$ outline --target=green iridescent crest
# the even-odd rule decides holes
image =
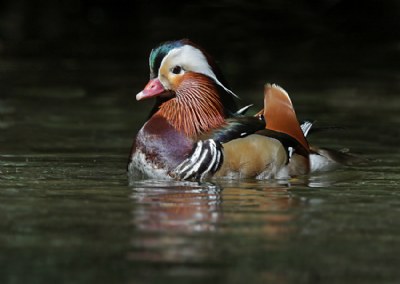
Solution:
[[[150,76],[151,78],[155,78],[157,77],[159,68],[164,57],[173,49],[180,47],[184,45],[184,40],[180,40],[178,41],[170,41],[163,43],[157,47],[152,50],[149,58],[150,72]]]

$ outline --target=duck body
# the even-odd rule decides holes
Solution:
[[[177,131],[160,118],[156,118],[148,121],[138,133],[135,141],[134,150],[131,154],[128,169],[129,173],[139,178],[148,177],[148,178],[167,179],[173,178],[171,175],[176,167],[180,164],[191,154],[194,142],[189,139]],[[249,136],[231,141],[223,144],[224,162],[214,176],[218,178],[229,178],[233,179],[242,178],[252,178],[261,179],[287,177],[288,173],[286,166],[287,164],[287,152],[279,140],[257,134],[251,134]],[[157,128],[160,124],[165,126],[161,129]],[[154,124],[158,126],[153,128]]]
[[[243,138],[233,140],[227,143],[223,144],[225,161],[219,170],[215,173],[214,177],[225,178],[230,178],[235,179],[240,178],[254,178],[258,179],[279,178],[287,177],[286,167],[288,156],[287,158],[287,153],[280,141],[276,139],[257,134],[252,134]]]
[[[151,51],[149,62],[150,68],[150,80],[143,90],[136,96],[137,100],[156,98],[156,102],[148,120],[139,131],[133,144],[128,166],[128,173],[133,176],[166,179],[201,180],[207,178],[256,178],[260,179],[288,177],[308,173],[312,167],[310,163],[311,151],[305,136],[309,129],[304,131],[298,121],[289,95],[279,86],[266,84],[264,91],[264,108],[254,116],[245,116],[246,107],[238,111],[235,100],[236,95],[230,90],[216,64],[204,50],[188,40],[181,40],[162,44]]]

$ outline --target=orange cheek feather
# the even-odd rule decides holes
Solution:
[[[173,74],[172,74],[167,66],[170,66],[169,61],[167,60],[160,69],[159,72],[160,75],[167,80],[167,84],[170,86],[165,86],[169,89],[173,91],[176,91],[179,86],[185,75]]]
[[[168,81],[170,82],[171,88],[171,89],[175,91],[175,89],[176,91],[183,80],[184,79],[184,75],[171,75],[169,76],[168,77]]]

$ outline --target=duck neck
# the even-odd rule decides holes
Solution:
[[[187,136],[193,138],[223,125],[226,117],[226,113],[217,89],[213,81],[207,77],[197,74],[187,74],[177,90],[175,97],[161,104],[157,114],[164,116],[171,125],[180,132],[182,132]]]

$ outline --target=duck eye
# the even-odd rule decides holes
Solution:
[[[173,67],[171,71],[173,74],[180,74],[182,71],[182,67],[178,65],[174,67]]]

